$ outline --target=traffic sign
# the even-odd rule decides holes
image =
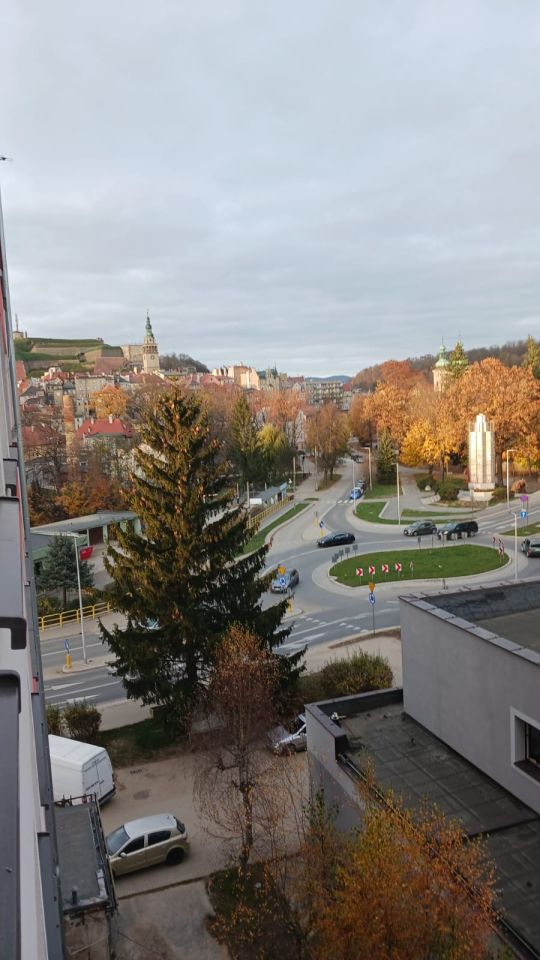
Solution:
[[[363,577],[363,568],[359,567],[357,568],[356,569],[356,576]]]
[[[370,603],[373,605],[376,603],[376,599],[374,593],[370,593],[368,598]]]
[[[371,580],[368,584],[369,589],[371,594],[374,592],[376,584],[372,581]]]
[[[520,513],[520,518],[522,519],[526,519],[528,515],[527,510],[521,510]]]
[[[279,579],[279,583],[281,587],[285,587],[286,585],[286,579],[284,576],[280,576]]]
[[[70,640],[66,639],[64,641],[64,646],[67,653],[69,653],[70,649],[69,641]]]
[[[283,565],[279,565],[277,569],[278,575],[283,576],[284,573],[285,575],[286,569]]]

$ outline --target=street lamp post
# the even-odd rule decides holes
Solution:
[[[515,452],[515,448],[508,448],[506,451],[506,482],[507,502],[507,506],[509,510],[510,496],[510,480],[509,459],[509,455],[511,452]]]
[[[398,521],[398,525],[401,525],[400,504],[400,489],[399,466],[399,462],[398,455],[396,455],[396,470],[397,492],[397,505]]]
[[[87,663],[84,629],[83,606],[80,573],[79,558],[78,535],[73,532],[67,532],[63,535],[73,538],[76,560],[76,564],[79,599],[79,607],[81,630],[81,635],[83,658],[84,663]]]
[[[370,491],[372,488],[372,464],[371,451],[371,447],[367,446],[368,445],[364,445],[360,448],[368,451],[368,461],[369,481],[369,485]]]
[[[518,539],[518,516],[517,512],[511,511],[514,518],[514,580],[518,580],[518,571],[517,567],[518,561],[518,545],[517,547]]]

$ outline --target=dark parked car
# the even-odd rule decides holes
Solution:
[[[278,593],[285,593],[289,590],[292,590],[299,582],[299,572],[295,569],[291,569],[280,575],[278,573],[271,583],[271,592]]]
[[[318,547],[334,547],[354,543],[355,541],[355,535],[352,533],[331,533],[318,540]]]
[[[437,533],[437,528],[435,523],[429,520],[419,520],[404,528],[403,532],[405,536],[412,536],[414,537],[425,536]]]
[[[525,553],[527,557],[540,557],[540,540],[532,540],[527,538],[522,541],[521,546],[521,550]]]
[[[438,532],[438,538],[450,540],[453,539],[461,539],[466,537],[470,537],[478,533],[478,525],[476,521],[472,520],[464,520],[445,524]]]

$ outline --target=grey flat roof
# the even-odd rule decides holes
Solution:
[[[540,888],[540,817],[532,810],[403,712],[402,704],[389,704],[371,709],[366,702],[366,710],[341,720],[341,727],[348,737],[350,745],[348,756],[360,769],[369,753],[375,778],[382,788],[391,789],[402,798],[407,808],[418,809],[424,799],[436,804],[445,814],[460,821],[468,835],[486,832],[489,851],[495,861],[498,878],[497,887],[501,892],[497,905],[510,924],[531,946],[540,952],[540,911],[538,907],[538,892]]]
[[[402,601],[471,633],[484,640],[505,648],[513,654],[527,658],[532,662],[540,664],[540,635],[538,629],[540,622],[540,577],[521,581],[501,581],[485,587],[463,587],[453,592],[442,591],[431,594],[413,594],[400,597]]]
[[[92,805],[88,803],[55,808],[55,816],[57,831],[62,899],[62,906],[64,910],[72,908],[72,890],[77,888],[78,908],[91,906],[108,901],[103,878],[103,865],[96,846],[92,822]]]
[[[484,627],[527,649],[540,653],[540,606],[529,610],[490,618],[480,619],[476,621]]]

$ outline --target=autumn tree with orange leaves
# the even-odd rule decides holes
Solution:
[[[447,820],[439,811],[427,806],[419,812],[409,812],[388,794],[382,806],[366,792],[363,820],[361,830],[348,838],[345,850],[335,865],[333,883],[312,891],[316,907],[312,957],[318,960],[448,960],[485,960],[493,924],[494,872],[482,841],[465,839],[459,823]]]
[[[320,406],[308,422],[307,435],[307,444],[309,449],[317,454],[324,473],[324,481],[331,480],[338,459],[346,454],[349,435],[348,419],[335,403],[329,402]]]
[[[536,380],[530,368],[516,367],[507,367],[497,359],[488,358],[469,367],[459,379],[450,385],[444,396],[450,415],[464,440],[467,438],[468,424],[473,421],[478,413],[484,413],[488,421],[494,422],[495,434],[496,475],[498,484],[503,484],[503,454],[509,447],[516,448],[516,456],[527,457],[531,446],[530,441],[531,435],[537,436],[540,428],[540,382]]]
[[[118,387],[110,386],[106,386],[101,390],[92,395],[92,402],[95,410],[96,418],[103,419],[111,416],[120,418],[125,415],[128,402],[128,397],[126,393]]]

